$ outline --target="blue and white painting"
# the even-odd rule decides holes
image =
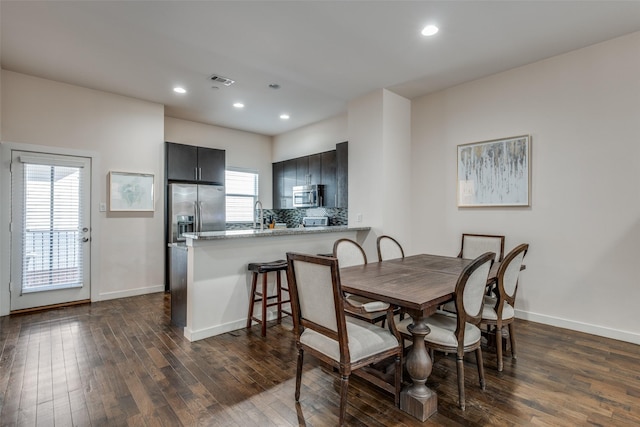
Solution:
[[[458,206],[463,207],[492,206],[529,206],[529,136],[520,136],[503,139],[463,145],[458,145]]]
[[[140,174],[132,173],[110,172],[110,211],[153,211],[154,207],[154,196],[153,192],[154,184],[154,176],[151,174]]]

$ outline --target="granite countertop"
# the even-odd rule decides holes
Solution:
[[[371,227],[326,226],[328,227],[312,227],[273,229],[256,230],[252,229],[218,231],[185,233],[182,235],[188,239],[199,240],[217,240],[243,238],[260,237],[266,237],[298,235],[317,233],[325,233],[351,231],[368,231]]]

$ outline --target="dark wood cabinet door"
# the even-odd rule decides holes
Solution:
[[[276,209],[284,209],[286,206],[284,199],[284,162],[277,162],[272,164],[272,174],[273,208]]]
[[[309,171],[309,162],[308,156],[303,156],[305,157],[295,158],[296,166],[296,185],[307,185],[307,178]]]
[[[199,174],[198,181],[205,183],[212,183],[224,185],[225,181],[225,150],[215,149],[210,148],[198,147],[198,162]]]
[[[283,161],[284,177],[283,183],[284,187],[284,198],[287,202],[283,208],[293,208],[292,197],[292,192],[293,186],[297,185],[296,182],[296,176],[297,170],[296,159]]]
[[[308,156],[308,174],[310,175],[311,185],[322,184],[321,154],[320,153]]]
[[[324,207],[335,207],[337,202],[337,193],[336,170],[336,150],[320,153],[321,159],[321,176],[322,174],[321,182],[324,186]]]
[[[348,142],[344,142],[336,145],[336,169],[337,191],[337,202],[336,207],[344,208],[348,208]]]
[[[187,145],[171,143],[167,142],[165,151],[167,168],[166,173],[167,180],[188,181],[193,181],[197,179],[198,156],[197,147]]]

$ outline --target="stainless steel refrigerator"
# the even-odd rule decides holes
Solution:
[[[188,232],[221,231],[225,229],[225,191],[224,186],[218,185],[185,184],[171,183],[169,187],[168,195],[169,243],[184,241],[183,233]]]

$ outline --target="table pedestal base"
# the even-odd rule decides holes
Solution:
[[[416,397],[410,394],[408,390],[406,389],[400,392],[400,408],[404,411],[423,422],[436,412],[437,412],[437,395],[433,391],[429,390],[429,395],[425,397]]]

